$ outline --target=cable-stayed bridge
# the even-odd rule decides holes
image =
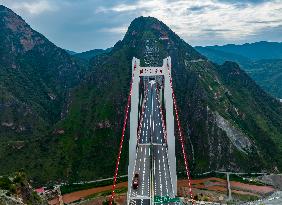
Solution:
[[[167,204],[171,205],[178,204],[182,204],[181,200],[177,197],[177,184],[174,129],[177,128],[181,145],[187,177],[187,183],[189,187],[191,203],[193,198],[190,175],[186,153],[184,147],[184,140],[178,113],[178,109],[172,84],[171,67],[171,57],[166,57],[163,61],[162,67],[141,67],[139,59],[133,57],[132,64],[132,77],[123,126],[122,134],[115,172],[112,195],[110,201],[111,205],[114,199],[117,176],[127,122],[129,116],[130,124],[129,157],[128,174],[128,183],[127,204],[134,205]]]

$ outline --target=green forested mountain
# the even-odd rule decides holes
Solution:
[[[212,61],[219,64],[222,64],[226,61],[233,61],[239,64],[243,70],[245,70],[255,81],[255,82],[274,97],[282,99],[282,66],[281,62],[282,56],[282,43],[268,42],[258,42],[256,43],[247,44],[239,45],[231,45],[219,46],[195,47],[196,50],[207,57]]]
[[[68,98],[70,88],[77,84],[80,80],[81,76],[80,69],[65,51],[57,47],[43,36],[29,27],[22,19],[10,10],[1,5],[0,10],[0,66],[0,86],[1,90],[0,97],[0,107],[1,111],[0,120],[0,136],[10,140],[15,136],[21,137],[22,141],[34,136],[41,136],[45,134],[48,129],[64,115],[64,107]]]
[[[193,174],[209,170],[258,171],[264,170],[277,171],[282,170],[282,104],[267,94],[235,63],[227,62],[222,65],[213,64],[178,36],[163,23],[154,18],[148,17],[140,17],[132,21],[123,39],[115,44],[111,51],[102,55],[98,55],[91,59],[86,78],[71,90],[64,118],[55,120],[55,124],[48,126],[49,129],[42,129],[42,135],[26,143],[25,139],[18,141],[18,137],[15,133],[15,142],[21,142],[24,146],[13,146],[9,143],[2,143],[0,153],[0,174],[13,171],[23,167],[32,176],[35,183],[45,183],[49,181],[71,180],[76,181],[112,176],[119,143],[127,97],[131,78],[131,61],[133,56],[141,59],[141,66],[162,65],[162,59],[168,56],[172,57],[172,70],[173,84],[180,110],[181,119],[186,139],[185,141]],[[127,134],[120,169],[120,174],[127,173],[128,132]],[[177,165],[179,170],[183,169],[183,165],[179,146],[177,146]],[[71,79],[72,85],[76,83],[76,79]],[[33,79],[33,74],[28,76]],[[26,98],[27,103],[31,100]]]
[[[242,56],[249,59],[254,61],[258,60],[267,59],[281,59],[282,57],[282,42],[275,42],[259,41],[261,42],[250,43],[246,43],[241,45],[229,44],[221,46],[216,46],[218,45],[212,46],[207,46],[203,48],[215,50],[216,51],[228,53],[230,54]],[[197,48],[201,49],[203,47],[196,47],[197,50]]]
[[[172,59],[174,85],[181,112],[182,121],[187,139],[186,144],[191,156],[193,172],[200,172],[208,170],[240,170],[244,171],[257,170],[272,170],[281,169],[281,159],[280,155],[282,150],[281,131],[281,104],[258,87],[251,78],[234,63],[228,62],[220,66],[211,63],[181,39],[163,23],[153,18],[139,17],[132,22],[123,40],[118,42],[109,54],[95,57],[91,61],[90,73],[87,81],[81,84],[74,93],[73,103],[70,108],[69,116],[58,126],[65,131],[60,143],[64,143],[72,141],[82,141],[75,146],[71,146],[69,151],[78,150],[85,156],[91,156],[91,160],[97,163],[89,164],[89,158],[78,158],[74,162],[74,168],[82,170],[77,177],[87,177],[86,170],[90,169],[100,176],[110,174],[114,167],[114,161],[107,160],[116,156],[124,108],[129,87],[131,70],[131,60],[133,56],[140,58],[143,66],[162,64],[162,59],[169,55]],[[126,160],[121,164],[121,170],[124,174],[127,169]],[[96,154],[92,151],[104,145],[107,151],[101,150]],[[181,168],[181,155],[178,151],[178,158],[179,168]],[[126,156],[127,147],[124,148],[124,156]],[[81,126],[72,126],[80,122]],[[94,166],[99,163],[102,166]]]
[[[249,64],[244,66],[244,67],[246,71],[263,89],[271,94],[275,97],[282,99],[282,59],[265,59],[263,60],[256,61]]]
[[[77,52],[65,49],[65,50],[68,54],[73,55],[77,54]]]
[[[77,53],[73,54],[74,57],[85,60],[89,60],[98,55],[105,54],[103,53],[108,53],[110,52],[112,48],[107,48],[109,49],[95,49],[79,53]]]
[[[15,151],[28,147],[31,141],[43,138],[51,130],[55,123],[65,116],[69,99],[70,89],[79,83],[83,75],[80,68],[63,49],[57,47],[42,35],[34,30],[20,17],[4,6],[0,6],[0,105],[0,167],[1,173],[11,171],[12,167],[9,167],[7,163],[10,159],[14,167],[22,167],[30,161],[25,161],[25,157]],[[33,150],[27,150],[27,155],[33,155]],[[9,156],[11,151],[14,156]]]
[[[195,49],[200,53],[205,56],[212,61],[218,64],[222,64],[227,61],[231,61],[236,62],[240,64],[240,66],[245,65],[247,65],[253,61],[247,57],[243,56],[239,54],[231,53],[225,51],[214,49],[211,45],[210,47],[206,47],[196,46]]]

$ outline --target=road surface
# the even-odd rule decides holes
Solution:
[[[169,166],[165,136],[163,128],[162,117],[160,107],[160,102],[158,94],[156,81],[152,80],[149,81],[145,79],[144,82],[147,89],[147,94],[144,100],[144,110],[143,117],[141,114],[141,120],[140,134],[138,141],[134,171],[134,174],[139,173],[139,185],[137,189],[129,188],[129,194],[131,198],[130,204],[143,205],[150,205],[150,199],[156,196],[167,196],[174,197],[170,175]],[[173,203],[165,203],[168,204],[175,204]]]

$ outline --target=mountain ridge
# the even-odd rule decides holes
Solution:
[[[277,98],[282,98],[282,83],[281,69],[282,65],[281,61],[282,57],[282,43],[274,42],[267,42],[259,42],[247,44],[239,45],[230,44],[222,46],[195,47],[196,50],[206,56],[212,61],[219,64],[222,64],[226,61],[233,61],[239,64],[256,82],[260,86],[267,92],[271,94]],[[256,49],[260,55],[258,58],[254,58],[248,53],[256,53]],[[279,49],[274,49],[276,47]]]
[[[99,55],[110,52],[112,48],[108,48],[106,49],[94,49],[87,51],[82,52],[73,54],[74,57],[83,59],[88,61],[92,58],[98,55]]]
[[[227,62],[221,66],[211,62],[183,40],[162,22],[153,17],[139,17],[132,21],[123,39],[117,42],[109,53],[93,57],[90,61],[86,76],[75,86],[71,88],[66,115],[44,132],[43,136],[27,143],[23,147],[19,145],[14,147],[2,144],[0,148],[0,173],[5,173],[8,169],[12,171],[23,166],[36,183],[41,184],[52,181],[77,181],[110,177],[114,171],[116,154],[118,149],[123,117],[131,78],[131,61],[133,56],[139,58],[142,66],[157,66],[162,64],[162,59],[168,56],[172,58],[172,69],[173,85],[179,108],[180,117],[185,135],[185,147],[188,152],[192,173],[199,173],[211,170],[240,171],[256,171],[269,170],[273,172],[282,170],[282,162],[281,155],[282,151],[281,138],[282,105],[256,85],[252,79],[235,63]],[[128,141],[129,133],[127,129],[120,167],[120,174],[127,173]],[[177,166],[178,171],[182,171],[184,167],[179,144],[176,142]]]
[[[259,41],[259,42],[240,44],[242,45],[232,44],[228,44],[220,46],[217,45],[213,46],[197,46],[196,49],[199,48],[207,48],[219,51],[240,55],[245,57],[251,60],[272,59],[281,59],[282,57],[282,42],[277,42]]]
[[[234,63],[225,63],[223,67],[232,68],[229,72],[222,76],[222,67],[206,61],[205,57],[194,51],[192,47],[185,43],[161,22],[153,18],[139,17],[132,22],[123,40],[116,43],[112,51],[108,55],[98,56],[91,60],[91,73],[86,84],[76,90],[77,99],[73,101],[76,105],[70,109],[70,113],[77,113],[72,117],[65,120],[62,125],[67,137],[79,134],[74,129],[70,130],[72,119],[88,119],[83,123],[85,128],[97,123],[96,128],[94,126],[92,131],[81,132],[77,137],[92,136],[98,136],[100,132],[105,133],[104,139],[111,140],[116,150],[118,143],[118,138],[112,138],[119,135],[121,123],[114,120],[123,118],[123,106],[126,100],[131,73],[131,60],[133,56],[141,59],[141,66],[160,66],[163,58],[169,55],[172,57],[172,68],[173,81],[182,119],[185,129],[185,133],[192,136],[187,136],[186,147],[189,153],[193,172],[201,172],[212,169],[237,170],[259,170],[259,167],[270,168],[265,158],[269,159],[269,148],[259,147],[261,154],[256,150],[256,138],[254,134],[257,128],[248,123],[241,125],[243,117],[252,119],[252,122],[256,124],[252,118],[252,112],[246,108],[239,112],[240,102],[229,95],[228,88],[217,78],[221,77],[229,83],[227,76],[238,75],[243,77],[247,84],[240,84],[246,91],[248,95],[253,95],[245,86],[252,86],[257,95],[258,105],[253,106],[255,111],[259,107],[267,107],[270,113],[281,112],[281,105],[263,91]],[[82,98],[86,91],[92,93],[100,93],[99,98],[92,96],[88,99]],[[249,142],[250,146],[243,146],[238,149],[236,147],[236,141]],[[266,99],[278,109],[274,112],[261,98]],[[121,164],[121,173],[125,173],[127,169],[125,159]],[[267,121],[263,113],[256,113],[261,117],[263,123]],[[276,147],[271,140],[267,137],[264,142]],[[182,157],[178,148],[177,156],[179,164]],[[279,116],[274,115],[275,124],[279,123]],[[233,89],[234,93],[242,98],[241,93]],[[224,156],[220,150],[225,150],[226,153],[233,153]],[[107,174],[99,168],[95,168],[102,174]],[[232,129],[230,136],[223,134]],[[223,147],[218,147],[217,143],[224,143]],[[250,157],[244,155],[243,149],[248,153]],[[261,162],[254,161],[253,157],[261,160]],[[127,154],[127,144],[123,151]],[[209,150],[210,153],[203,152],[200,150]],[[108,155],[115,156],[111,150]],[[233,136],[240,138],[232,141]],[[100,110],[94,113],[90,109]],[[196,152],[193,158],[192,149]],[[266,124],[265,130],[270,131]],[[92,155],[93,161],[96,157]],[[209,131],[214,134],[209,135]],[[112,169],[115,164],[111,164]],[[213,159],[214,155],[218,158]],[[236,102],[236,106],[232,105]],[[186,115],[183,113],[191,113]]]
[[[14,152],[20,155],[17,151],[22,149],[27,146],[33,141],[46,135],[56,122],[63,118],[66,113],[70,90],[82,79],[83,73],[74,60],[62,49],[56,46],[41,34],[33,30],[22,18],[6,7],[0,5],[0,42],[0,63],[0,109],[1,113],[0,118],[0,135],[1,139],[0,146],[0,154],[1,172],[6,171],[13,168],[5,168],[7,158],[10,158],[9,153]],[[13,167],[23,168],[22,164],[29,164],[28,160],[24,161],[21,156],[14,156],[14,162]]]

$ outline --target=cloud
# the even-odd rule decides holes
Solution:
[[[252,35],[248,36],[248,39],[247,37],[246,42],[253,42],[260,41],[266,38],[267,36],[267,39],[271,39],[271,41],[275,41],[277,42],[282,41],[281,36],[282,38],[282,25],[275,27],[267,27],[259,31]]]
[[[139,10],[139,11],[145,9],[147,10],[151,8],[152,9],[156,7],[152,7],[159,3],[155,0],[147,0],[143,1],[141,0],[131,4],[125,3],[118,4],[113,6],[114,7],[100,7],[97,9],[96,10],[97,13],[106,12],[129,12]]]
[[[61,47],[76,51],[82,51],[97,48],[105,48],[113,46],[117,41],[123,38],[128,26],[135,17],[142,16],[152,16],[158,18],[166,24],[186,41],[192,45],[207,45],[231,43],[245,43],[245,42],[266,40],[271,41],[282,41],[282,0],[120,0],[85,0],[81,1],[75,0],[0,0],[0,3],[10,8],[23,17],[24,20],[33,28],[41,33],[57,45]]]
[[[202,31],[209,32],[228,32],[233,30],[229,29],[220,29],[206,28],[207,29],[202,29]]]
[[[277,20],[264,20],[266,21],[262,20],[248,21],[248,23],[255,24],[264,24],[277,23],[282,24],[281,20],[282,21],[281,19]]]
[[[136,15],[151,16],[158,18],[168,25],[186,40],[194,42],[200,42],[206,38],[210,38],[211,33],[214,38],[218,37],[222,42],[227,41],[239,41],[264,29],[265,28],[276,27],[282,24],[282,1],[276,0],[271,1],[255,0],[241,1],[225,0],[195,0],[191,1],[185,0],[177,0],[173,1],[167,0],[153,0],[149,1],[139,0],[131,4],[118,4],[110,8],[100,8],[99,12],[110,12],[123,13],[134,12]]]
[[[56,8],[55,4],[49,3],[51,2],[46,0],[42,0],[40,1],[24,1],[13,3],[12,3],[10,7],[14,10],[20,12],[25,12],[31,15],[37,15],[41,14],[45,12],[53,11],[57,10],[57,6]]]
[[[124,34],[127,30],[128,26],[118,26],[120,27],[105,28],[100,29],[99,31],[102,32],[108,32],[118,34]]]
[[[187,7],[188,12],[198,12],[202,13],[208,10],[214,10],[219,8],[213,5],[208,5],[210,6],[204,5],[195,5],[197,6],[192,6],[188,8]]]
[[[100,7],[97,9],[96,10],[97,13],[104,12],[112,11],[119,12],[123,12],[132,11],[138,9],[139,9],[141,8],[137,5],[130,5],[124,4],[120,4],[116,6],[115,6],[110,9],[104,7]]]

